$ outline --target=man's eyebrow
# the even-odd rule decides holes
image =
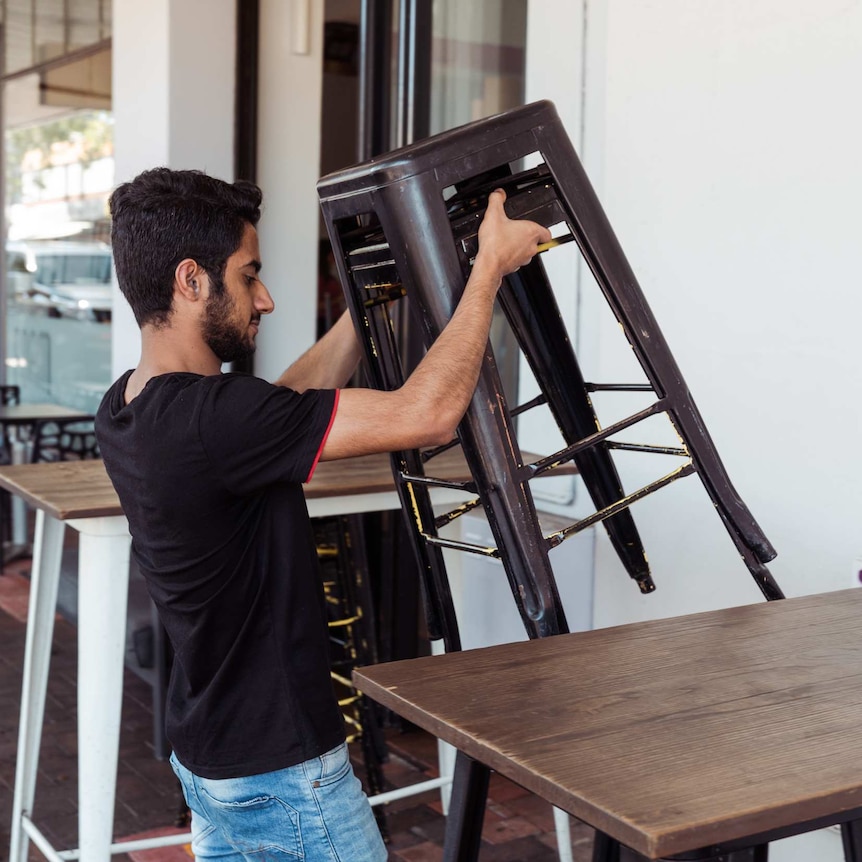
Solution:
[[[241,268],[253,267],[256,273],[259,273],[262,267],[262,262],[256,259],[252,259],[242,266]]]

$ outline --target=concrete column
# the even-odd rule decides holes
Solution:
[[[115,124],[115,159],[116,183],[124,182],[147,168],[163,165],[180,169],[197,168],[224,179],[233,180],[233,124],[234,120],[236,0],[150,0],[143,4],[135,0],[113,0],[113,97]],[[114,311],[112,329],[112,365],[114,377],[137,364],[140,352],[139,332],[131,311],[115,286]]]
[[[260,64],[258,138],[258,181],[264,192],[264,208],[259,230],[263,266],[262,277],[277,304],[274,313],[263,321],[255,357],[255,374],[272,381],[314,341],[316,332],[317,246],[320,233],[320,220],[316,184],[320,170],[324,0],[261,0]]]

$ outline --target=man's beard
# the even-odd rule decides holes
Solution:
[[[222,278],[211,278],[211,287],[205,310],[203,337],[209,347],[223,363],[235,362],[250,357],[256,350],[255,340],[248,334],[247,328],[240,330],[235,321],[235,304],[226,290]]]

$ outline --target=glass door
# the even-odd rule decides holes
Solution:
[[[458,0],[433,0],[430,99],[430,133],[434,134],[523,104],[524,89],[527,0],[487,0],[481,3],[465,3]]]

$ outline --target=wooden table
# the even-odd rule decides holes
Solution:
[[[37,510],[13,808],[10,862],[26,862],[28,838],[51,860],[60,858],[30,818],[34,796],[65,524],[79,531],[78,644],[79,851],[82,862],[107,862],[112,852],[124,852],[177,842],[185,838],[151,839],[122,846],[111,845],[124,662],[130,542],[127,522],[101,460],[19,465],[0,468],[0,486],[24,499]],[[339,461],[320,463],[305,491],[311,517],[400,508],[387,454]],[[454,449],[434,459],[434,476],[461,481],[470,478],[459,452]],[[434,503],[448,504],[465,500],[463,492],[437,487],[431,491]]]
[[[731,850],[862,817],[862,588],[369,667],[354,672],[355,685],[374,699],[459,749],[455,795],[462,784],[461,819],[477,816],[481,826],[483,773],[490,767],[650,859],[720,845]],[[475,859],[464,831],[447,840],[446,859]]]
[[[0,405],[0,425],[22,426],[27,425],[32,425],[40,421],[64,421],[77,420],[84,421],[94,419],[93,415],[82,411],[50,403],[30,403],[10,405]]]
[[[0,467],[0,486],[19,496],[33,507],[61,521],[75,519],[123,515],[119,500],[101,461],[89,460]],[[321,462],[317,465],[312,481],[304,487],[310,517],[346,513],[344,498],[349,498],[349,513],[399,508],[388,455],[378,454],[342,460]],[[434,459],[433,476],[459,481],[470,478],[459,450],[451,450]],[[435,488],[436,500],[463,499],[463,494]],[[525,457],[537,457],[525,452]]]
[[[24,403],[26,404],[0,405],[0,427],[2,438],[9,446],[12,464],[21,464],[31,460],[28,446],[32,446],[33,429],[36,424],[43,421],[86,421],[94,419],[93,415],[74,409],[51,403]],[[9,560],[23,552],[29,553],[26,530],[26,512],[22,502],[14,499],[12,507],[12,548],[4,557]],[[14,435],[7,434],[7,429],[14,429]],[[22,440],[17,436],[26,430]]]

